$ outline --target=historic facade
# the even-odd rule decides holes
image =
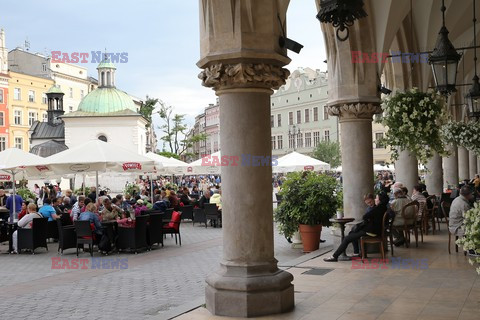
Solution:
[[[9,90],[8,83],[9,85],[8,64],[8,53],[6,48],[5,39],[5,33],[2,28],[0,31],[0,151],[4,150],[10,146],[8,137],[9,133],[9,124],[10,126],[9,117],[8,103],[9,95]]]

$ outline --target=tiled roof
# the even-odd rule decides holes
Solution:
[[[63,140],[65,137],[65,127],[63,122],[59,124],[54,125],[47,122],[43,122],[35,121],[30,130],[32,132],[31,139],[59,139]]]
[[[35,146],[30,150],[30,153],[43,157],[48,157],[52,155],[68,149],[68,147],[62,142],[57,141],[53,140],[51,140]]]

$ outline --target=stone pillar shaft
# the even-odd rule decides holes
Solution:
[[[433,157],[429,161],[427,165],[426,182],[427,190],[430,195],[434,195],[441,196],[443,189],[443,178],[442,159],[436,152]]]
[[[476,154],[472,151],[469,151],[469,178],[472,179],[476,176],[474,175],[477,174],[477,158]]]
[[[458,168],[458,150],[456,146],[449,146],[449,150],[451,154],[449,157],[443,157],[444,181],[444,188],[447,188],[449,186],[457,186],[459,181]]]
[[[411,152],[405,151],[401,151],[399,154],[399,159],[395,163],[395,171],[396,181],[402,183],[408,190],[408,192],[411,196],[414,187],[418,182],[418,162],[415,156],[412,156]]]
[[[459,146],[461,147],[458,147],[458,170],[459,180],[462,181],[466,179],[469,179],[469,154],[467,149],[463,147]]]

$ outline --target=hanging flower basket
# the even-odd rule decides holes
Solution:
[[[397,160],[399,156],[399,151],[405,150],[415,155],[420,163],[426,164],[435,152],[441,155],[446,155],[445,145],[442,140],[441,127],[448,119],[444,102],[440,96],[433,92],[424,93],[415,88],[404,92],[398,92],[393,96],[384,100],[382,106],[384,112],[384,116],[380,122],[388,128],[385,137],[382,142],[390,146],[392,150],[392,160]]]
[[[480,254],[480,205],[476,202],[473,208],[469,210],[464,213],[464,228],[465,232],[464,236],[456,241],[458,245],[462,246],[465,251],[471,250],[475,250],[477,254]],[[476,264],[480,264],[480,257],[469,257],[469,263],[473,265]],[[480,267],[477,267],[476,270],[479,275],[480,273]]]
[[[475,122],[466,123],[460,122],[451,121],[443,125],[442,132],[444,139],[447,143],[455,144],[466,148],[472,151],[478,155],[480,155],[480,146],[479,142],[480,136],[480,124]]]

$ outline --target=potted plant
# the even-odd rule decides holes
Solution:
[[[338,203],[338,199],[335,193],[337,186],[337,182],[335,178],[325,175],[309,171],[289,173],[285,181],[282,186],[280,193],[282,197],[282,201],[275,213],[275,220],[278,224],[279,231],[286,237],[289,238],[298,230],[300,231],[305,252],[316,251],[319,247],[320,237],[322,226],[330,226],[330,219],[335,215]]]

